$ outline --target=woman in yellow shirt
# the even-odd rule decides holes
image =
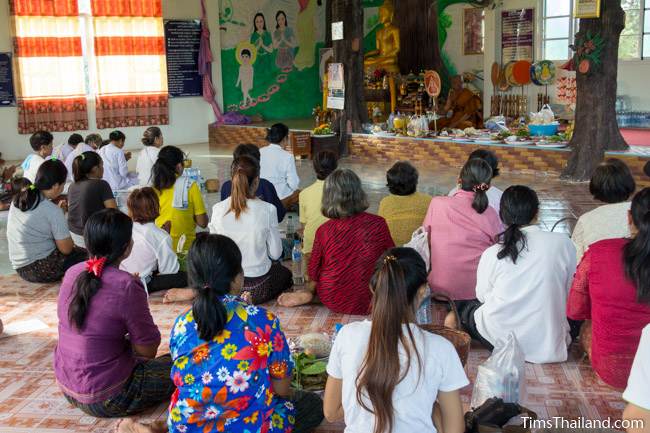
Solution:
[[[398,161],[387,171],[387,184],[390,194],[381,200],[379,207],[378,215],[386,219],[394,244],[400,246],[410,241],[414,231],[418,229],[422,224],[426,215],[432,197],[426,194],[416,192],[419,175],[417,169],[408,162]]]
[[[199,186],[188,178],[183,176],[185,154],[175,146],[165,146],[160,151],[157,160],[152,169],[153,185],[159,198],[160,208],[160,214],[155,224],[169,231],[173,241],[175,251],[182,234],[187,238],[182,250],[187,251],[196,237],[196,226],[207,228],[208,220],[207,214]]]
[[[316,182],[311,185],[300,192],[299,198],[300,221],[303,225],[303,254],[311,254],[317,229],[329,219],[322,214],[321,207],[325,179],[334,171],[337,169],[337,156],[333,153],[329,151],[322,151],[315,155],[313,161],[313,165],[317,178]]]

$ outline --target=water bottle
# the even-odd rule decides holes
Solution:
[[[293,240],[293,237],[296,231],[295,223],[294,222],[292,214],[287,216],[286,237],[288,239]]]
[[[298,285],[304,285],[303,256],[303,254],[300,241],[295,239],[294,244],[292,251],[292,270],[293,284],[297,286]]]

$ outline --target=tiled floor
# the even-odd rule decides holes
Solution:
[[[57,330],[56,307],[57,287],[35,285],[22,282],[14,275],[9,275],[6,252],[6,216],[0,219],[0,273],[8,274],[0,277],[0,316],[6,324],[38,317],[48,325],[48,329],[14,337],[0,339],[0,433],[42,433],[85,432],[103,433],[112,431],[115,422],[111,420],[98,420],[87,416],[68,405],[56,387],[51,367],[53,349],[56,343]],[[619,417],[624,406],[619,393],[600,382],[578,352],[574,348],[568,362],[562,364],[540,365],[527,364],[526,375],[528,390],[524,403],[544,418],[563,416],[571,418],[603,419]],[[514,183],[529,184],[537,190],[542,200],[541,225],[549,229],[561,218],[576,216],[596,206],[588,194],[586,184],[570,184],[540,173],[522,175],[504,174],[494,183],[502,188]],[[336,323],[344,323],[361,318],[332,314],[322,307],[305,307],[293,310],[281,308],[273,304],[269,307],[278,314],[285,332],[291,337],[309,330],[330,332]],[[341,165],[357,170],[370,197],[372,211],[376,211],[379,199],[385,194],[385,165],[362,166],[353,160],[344,160]],[[210,155],[205,145],[190,146],[193,161],[207,176],[223,180],[228,171],[230,160],[227,156]],[[434,194],[444,193],[455,183],[456,169],[432,170],[421,163],[421,190]],[[167,347],[167,338],[173,320],[187,305],[163,305],[159,296],[152,296],[150,300],[153,315],[165,338],[161,351]],[[474,380],[478,365],[487,358],[488,352],[483,349],[473,349],[467,367],[470,378]],[[309,161],[300,161],[298,165],[303,187],[314,180]],[[145,421],[165,417],[165,406],[161,406],[141,416]],[[342,425],[324,425],[318,430],[322,433],[342,431]],[[467,408],[471,395],[471,386],[463,391],[463,400]],[[566,232],[571,224],[563,223],[556,229]],[[212,195],[207,199],[212,203],[217,198]]]

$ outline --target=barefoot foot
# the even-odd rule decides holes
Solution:
[[[294,292],[283,293],[278,299],[278,304],[284,307],[296,307],[302,305],[309,304],[314,298],[314,294],[309,291],[298,291]]]
[[[131,419],[122,419],[118,424],[116,430],[117,433],[158,433],[150,427],[139,423]]]
[[[175,288],[167,291],[164,296],[163,303],[170,303],[186,301],[190,301],[195,298],[195,294],[193,289],[185,289]]]

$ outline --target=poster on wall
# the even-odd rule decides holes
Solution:
[[[534,61],[534,8],[527,9],[521,9],[502,11],[502,39],[501,43],[502,51],[502,63],[506,63],[512,61],[523,60]]]
[[[325,2],[317,0],[221,0],[220,7],[221,55],[224,105],[227,111],[238,111],[248,115],[260,115],[266,119],[279,119],[309,117],[313,108],[322,102],[320,67],[320,49],[324,47],[325,31]]]
[[[345,94],[344,77],[344,65],[340,63],[330,63],[328,66],[328,93],[327,104],[328,108],[342,110],[344,109]]]
[[[574,14],[575,18],[600,18],[601,4],[601,0],[575,0],[575,9]]]
[[[15,106],[15,96],[12,71],[12,60],[11,53],[0,53],[0,107],[11,106]]]
[[[469,8],[463,10],[463,26],[464,38],[463,47],[464,55],[472,55],[483,54],[484,50],[484,9],[478,8]]]
[[[198,70],[198,61],[201,33],[201,20],[165,20],[164,24],[166,49],[168,84],[169,97],[173,98],[202,96],[202,78]]]

